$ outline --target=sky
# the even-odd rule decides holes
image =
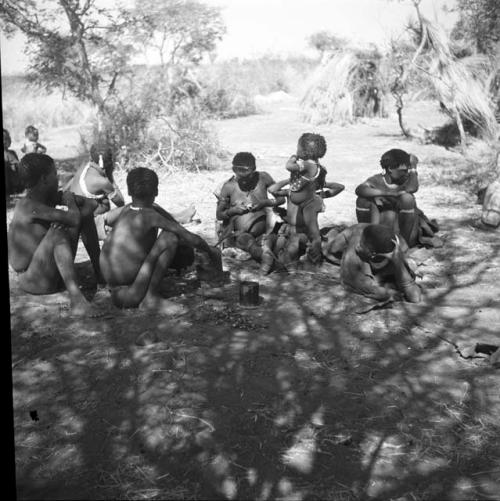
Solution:
[[[307,43],[307,38],[313,33],[325,30],[361,45],[375,44],[383,48],[391,38],[400,35],[409,18],[416,13],[410,0],[203,0],[208,4],[221,7],[223,18],[227,27],[226,37],[219,43],[217,54],[219,60],[236,57],[244,59],[258,57],[264,55],[314,55]],[[2,33],[0,39],[2,74],[22,73],[29,62],[23,52],[24,38],[20,35],[9,41]],[[424,15],[432,20],[436,20],[448,30],[453,24],[454,16],[443,11],[443,5],[452,6],[455,0],[422,0],[420,6]],[[98,0],[99,4],[105,5],[111,0]]]

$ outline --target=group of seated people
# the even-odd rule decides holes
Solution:
[[[52,157],[40,152],[26,153],[17,164],[17,174],[25,194],[17,200],[8,232],[9,263],[17,274],[19,287],[30,294],[47,294],[66,289],[69,294],[72,312],[77,315],[95,313],[95,307],[89,303],[79,288],[74,262],[80,236],[89,256],[98,282],[109,287],[113,304],[122,308],[152,308],[165,311],[172,305],[161,297],[161,284],[168,269],[182,270],[194,264],[200,269],[218,274],[222,271],[222,254],[218,247],[234,246],[245,251],[260,264],[260,273],[265,276],[274,271],[292,271],[305,261],[316,267],[324,260],[339,265],[341,281],[346,288],[377,300],[401,298],[417,303],[422,297],[406,255],[409,248],[419,245],[431,245],[437,228],[416,206],[414,194],[418,190],[417,158],[401,150],[390,150],[381,157],[382,173],[371,177],[356,188],[356,211],[358,223],[342,231],[319,229],[318,214],[326,209],[324,200],[337,195],[344,190],[343,184],[326,180],[327,171],[320,161],[326,152],[326,141],[320,134],[306,133],[299,138],[296,152],[286,163],[287,178],[276,182],[268,173],[257,171],[255,157],[249,152],[237,152],[232,161],[233,176],[217,191],[216,219],[220,222],[217,244],[212,246],[182,225],[192,220],[194,209],[190,208],[177,214],[171,214],[154,202],[158,194],[158,177],[152,169],[140,167],[130,169],[125,180],[132,203],[125,204],[124,197],[113,178],[113,156],[109,147],[96,145],[91,148],[89,161],[77,170],[72,179],[60,190],[56,168]]]

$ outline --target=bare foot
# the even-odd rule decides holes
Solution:
[[[153,310],[158,313],[172,316],[181,315],[187,313],[187,308],[177,303],[170,301],[159,296],[147,295],[144,299],[139,305],[139,309],[149,311]]]

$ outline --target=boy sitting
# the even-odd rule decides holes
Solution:
[[[380,161],[380,165],[385,171],[381,174],[377,174],[369,178],[357,187],[355,192],[358,197],[356,201],[356,213],[358,222],[386,225],[402,235],[409,246],[413,247],[420,243],[424,245],[435,246],[441,245],[437,237],[433,237],[438,228],[434,222],[429,221],[423,213],[417,208],[414,193],[418,192],[419,184],[417,170],[418,157],[399,149],[391,149],[383,154]]]
[[[193,263],[195,257],[193,247],[198,249],[207,256],[212,267],[219,271],[222,269],[220,254],[217,249],[211,247],[200,237],[186,230],[167,212],[154,202],[158,192],[158,177],[152,169],[139,167],[130,171],[127,176],[128,192],[132,199],[132,203],[125,205],[103,245],[100,260],[103,275],[111,290],[113,303],[120,308],[132,308],[157,309],[165,313],[172,312],[172,304],[160,296],[160,285],[168,268],[183,268]]]
[[[23,154],[32,153],[37,153],[46,154],[47,148],[38,142],[39,134],[38,129],[32,125],[28,125],[25,130],[25,136],[26,140],[21,150]]]
[[[26,196],[17,201],[8,233],[9,263],[18,274],[19,285],[22,290],[31,294],[50,294],[59,291],[65,287],[70,296],[71,310],[74,315],[92,314],[94,310],[80,291],[77,282],[74,263],[79,236],[81,234],[96,274],[99,279],[99,246],[92,212],[95,208],[95,202],[75,195],[70,192],[59,192],[56,169],[52,158],[44,154],[30,153],[22,158],[19,164],[19,174],[22,182],[26,189]]]
[[[408,246],[402,237],[398,237],[391,229],[386,226],[376,224],[360,223],[348,228],[338,234],[333,234],[324,246],[324,255],[334,263],[340,261],[340,275],[342,284],[347,288],[359,294],[381,301],[391,299],[402,295],[406,301],[415,303],[421,301],[421,290],[415,282],[415,275],[409,266],[405,256]]]

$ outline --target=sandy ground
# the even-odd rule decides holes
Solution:
[[[464,166],[465,159],[455,152],[402,139],[394,117],[370,119],[352,126],[313,126],[302,123],[295,103],[288,100],[271,106],[264,114],[214,123],[223,145],[231,155],[241,150],[255,153],[259,169],[268,171],[276,179],[286,177],[284,165],[302,132],[315,130],[325,135],[329,147],[324,161],[331,180],[342,182],[347,190],[327,203],[320,224],[354,224],[354,187],[378,169],[378,159],[384,151],[397,146],[418,155],[421,184],[417,197],[420,208],[439,221],[444,248],[414,252],[426,301],[419,305],[397,304],[390,308],[362,313],[370,303],[341,289],[336,266],[326,265],[315,273],[305,270],[293,275],[273,274],[260,281],[261,305],[253,310],[238,306],[238,280],[257,278],[255,264],[226,256],[224,266],[231,274],[231,283],[216,289],[200,283],[193,274],[174,277],[165,295],[187,307],[189,313],[175,317],[112,308],[107,289],[96,289],[85,250],[79,249],[77,260],[84,291],[107,313],[101,320],[70,318],[65,293],[40,298],[21,294],[10,271],[13,387],[18,495],[20,499],[379,499],[497,499],[500,492],[500,376],[490,357],[473,352],[476,343],[500,344],[499,274],[500,264],[498,232],[485,232],[475,227],[480,211],[472,194],[453,183],[437,185],[432,181],[438,173]],[[173,211],[194,202],[202,223],[189,228],[214,243],[215,188],[231,174],[229,162],[225,170],[163,178],[158,203]],[[416,123],[440,119],[434,107],[427,104],[410,109],[409,119]],[[143,335],[144,345],[135,344]]]

